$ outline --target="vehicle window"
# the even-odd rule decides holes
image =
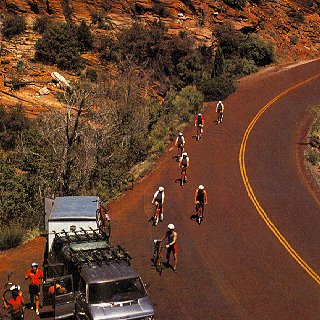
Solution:
[[[132,300],[136,300],[145,296],[146,296],[145,290],[140,278],[133,278],[129,279],[121,280],[117,281],[92,284],[89,285],[89,303],[95,304],[105,302],[116,302]]]

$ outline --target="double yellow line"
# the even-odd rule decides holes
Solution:
[[[242,141],[240,148],[239,158],[240,170],[244,184],[246,188],[249,197],[253,203],[259,214],[269,228],[292,257],[319,285],[320,283],[320,277],[300,256],[292,247],[285,238],[280,232],[270,219],[265,211],[262,207],[257,199],[251,186],[247,175],[245,163],[245,154],[247,142],[249,137],[250,133],[257,122],[264,112],[274,103],[282,97],[291,91],[309,82],[314,80],[320,76],[320,74],[318,74],[305,80],[289,88],[278,95],[270,101],[261,109],[248,126],[244,135]]]

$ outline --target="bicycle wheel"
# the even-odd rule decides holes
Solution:
[[[199,225],[201,224],[202,220],[202,210],[201,206],[200,206],[197,213],[197,221]]]

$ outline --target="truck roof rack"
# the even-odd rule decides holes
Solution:
[[[59,246],[59,251],[66,260],[71,262],[81,268],[82,265],[86,264],[90,266],[94,263],[101,265],[102,263],[119,262],[123,261],[130,264],[131,257],[125,249],[118,245],[119,246],[112,247],[108,241],[108,237],[97,230],[90,228],[90,230],[85,230],[81,227],[80,231],[75,231],[67,232],[63,230],[59,233],[55,233],[55,244]]]

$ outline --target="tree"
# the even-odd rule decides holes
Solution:
[[[24,33],[26,29],[26,22],[24,17],[22,16],[15,15],[11,15],[5,18],[2,28],[2,35],[7,38],[11,38],[14,36]]]
[[[214,59],[212,71],[211,78],[221,75],[224,71],[225,65],[225,62],[222,50],[220,46],[219,45],[216,49]]]
[[[93,46],[93,37],[89,27],[88,26],[85,21],[86,20],[82,20],[81,23],[77,29],[77,39],[79,44],[80,52],[84,52],[92,50]]]
[[[55,24],[47,28],[44,33],[42,38],[37,41],[35,47],[36,50],[35,55],[35,59],[44,63],[45,64],[57,65],[59,69],[77,70],[82,67],[82,61],[80,55],[80,47],[77,36],[77,30],[76,26],[71,24],[59,23],[60,24]]]

